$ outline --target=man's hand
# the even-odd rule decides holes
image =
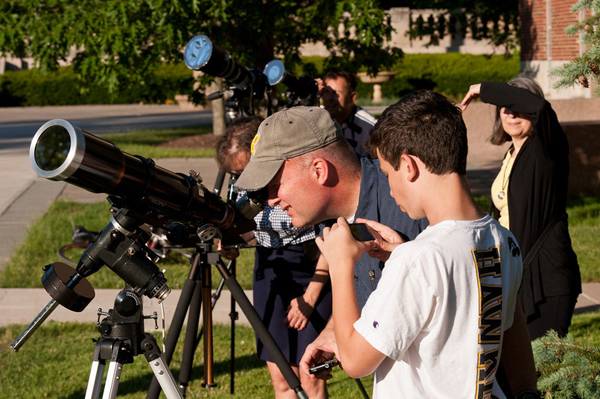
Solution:
[[[326,380],[332,379],[331,369],[325,370],[315,374],[309,374],[309,368],[317,365],[334,358],[334,355],[339,359],[337,355],[338,351],[332,324],[331,320],[315,341],[308,345],[300,362],[299,366],[302,371],[311,378]]]
[[[235,248],[231,249],[223,249],[221,244],[221,240],[217,240],[217,250],[223,258],[227,259],[228,260],[233,260],[239,257],[239,250]]]

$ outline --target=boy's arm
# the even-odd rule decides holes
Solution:
[[[517,299],[515,309],[513,324],[509,329],[505,331],[502,349],[501,362],[513,395],[528,390],[537,391],[537,380],[535,364],[532,350],[530,338],[523,312],[518,297]]]
[[[356,331],[353,325],[359,318],[360,314],[354,286],[354,266],[356,261],[366,252],[374,246],[373,242],[358,242],[352,236],[345,219],[341,218],[331,229],[325,229],[323,238],[318,238],[317,243],[323,255],[327,260],[330,266],[330,276],[332,284],[333,304],[333,324],[340,360],[343,368],[352,378],[358,378],[372,373],[386,357],[377,350]]]
[[[360,314],[354,286],[354,262],[346,263],[346,260],[340,260],[334,273],[331,272],[333,301],[333,325],[341,363],[348,375],[354,378],[359,378],[373,373],[385,358],[383,354],[377,350],[359,333],[355,330],[353,324],[359,319]]]

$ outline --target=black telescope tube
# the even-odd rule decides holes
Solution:
[[[221,229],[228,229],[234,222],[235,212],[232,206],[224,202],[190,176],[172,172],[156,165],[153,160],[124,153],[116,145],[85,132],[75,125],[63,119],[55,119],[45,123],[36,133],[30,145],[30,161],[35,172],[39,175],[50,180],[64,181],[95,193],[106,193],[132,202],[139,206],[144,206],[172,219],[198,226],[210,223]]]
[[[238,88],[243,89],[253,84],[255,79],[251,71],[245,66],[237,62],[223,49],[217,46],[205,35],[197,35],[188,42],[184,51],[184,61],[187,67],[193,70],[199,70],[209,75],[217,77],[221,77],[231,82]]]

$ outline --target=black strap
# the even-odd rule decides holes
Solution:
[[[566,213],[561,213],[563,214],[558,214],[553,217],[533,246],[527,255],[523,263],[523,273],[527,270],[531,262],[550,233],[558,221],[566,217]]]

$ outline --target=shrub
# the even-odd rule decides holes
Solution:
[[[182,64],[165,64],[157,69],[145,85],[140,86],[114,93],[109,93],[107,89],[97,85],[85,86],[73,71],[73,67],[61,67],[56,71],[44,73],[37,69],[13,71],[9,71],[0,76],[0,106],[36,106],[59,105],[104,104],[135,103],[139,102],[150,103],[165,103],[169,100],[173,100],[177,93],[190,91],[193,83],[192,71],[188,69]]]
[[[403,58],[394,68],[398,73],[391,81],[382,84],[382,95],[386,98],[399,98],[411,90],[420,89],[427,89],[439,92],[456,101],[460,101],[471,85],[483,81],[507,81],[519,74],[520,66],[519,55],[508,58],[501,56],[492,56],[450,53],[446,54],[405,54]],[[360,98],[372,96],[372,85],[360,82],[358,90]]]

